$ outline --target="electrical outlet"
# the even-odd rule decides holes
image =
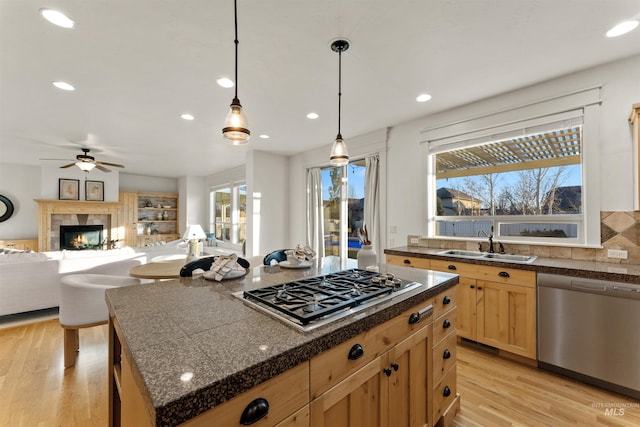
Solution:
[[[624,250],[617,250],[609,249],[607,254],[609,258],[623,259],[627,259],[628,257],[628,251]]]

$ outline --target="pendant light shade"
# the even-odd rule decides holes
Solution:
[[[341,54],[349,48],[349,42],[346,40],[340,39],[334,41],[331,45],[331,49],[339,54],[339,79],[338,102],[338,133],[335,141],[332,146],[330,157],[330,166],[346,166],[349,162],[349,156],[346,144],[345,143],[342,138],[340,126],[341,122]]]
[[[242,106],[238,98],[238,45],[239,43],[237,33],[237,0],[234,0],[234,19],[235,37],[234,41],[235,45],[235,95],[230,106],[230,110],[226,117],[223,130],[223,138],[228,142],[234,145],[242,145],[248,143],[250,136],[250,132],[248,128],[248,121],[242,111]]]

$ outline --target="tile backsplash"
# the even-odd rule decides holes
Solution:
[[[540,257],[573,259],[626,264],[640,264],[640,211],[603,211],[600,216],[601,226],[601,248],[566,247],[504,243],[506,252],[525,255],[535,255]],[[407,241],[409,246],[415,246],[444,249],[478,250],[478,241],[448,240],[427,238],[413,235],[409,235]],[[620,250],[627,251],[627,259],[608,258],[608,250]],[[486,249],[486,242],[482,244]]]

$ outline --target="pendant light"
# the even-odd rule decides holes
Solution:
[[[242,145],[248,143],[250,136],[250,132],[248,128],[248,122],[245,116],[242,112],[242,107],[237,95],[238,91],[238,45],[239,43],[237,33],[237,0],[234,0],[234,15],[235,37],[234,41],[235,45],[235,95],[230,106],[230,110],[226,117],[223,130],[223,138],[228,142],[234,145]]]
[[[330,157],[330,166],[346,166],[349,162],[349,156],[346,144],[345,143],[342,138],[340,125],[341,121],[341,54],[349,48],[349,41],[342,39],[337,39],[331,45],[331,49],[339,54],[339,79],[338,102],[338,131],[336,139],[332,147]]]

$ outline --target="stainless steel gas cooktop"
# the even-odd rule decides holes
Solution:
[[[384,274],[356,269],[350,269],[326,275],[306,278],[282,284],[233,294],[251,306],[269,314],[302,331],[308,331],[392,298],[397,295],[414,289],[422,284],[399,279],[390,274]]]

